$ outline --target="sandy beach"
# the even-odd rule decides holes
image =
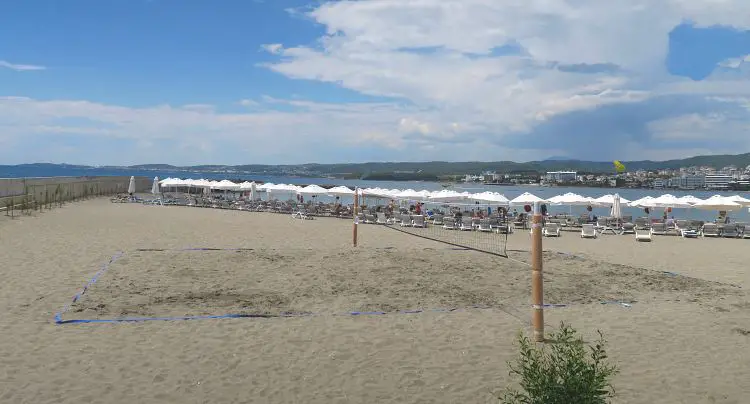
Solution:
[[[528,332],[530,283],[528,231],[509,236],[509,260],[426,240],[376,225],[360,225],[359,247],[351,248],[351,221],[338,219],[294,220],[286,215],[209,209],[115,204],[100,198],[14,219],[0,216],[0,255],[2,270],[0,301],[7,311],[0,317],[0,403],[169,403],[490,403],[511,382],[506,361],[515,359],[517,333]],[[545,302],[567,306],[545,311],[549,330],[565,320],[590,338],[602,329],[609,342],[610,357],[622,370],[614,382],[617,393],[614,403],[744,403],[750,387],[750,268],[750,240],[696,239],[662,236],[649,243],[636,243],[631,236],[605,236],[586,241],[566,231],[560,239],[545,239]],[[234,313],[279,315],[290,312],[294,317],[55,325],[54,317],[98,270],[118,252],[123,253],[65,314],[65,319],[101,319],[125,316],[189,316]],[[346,315],[353,311],[383,311],[384,315]],[[602,304],[621,300],[631,304]],[[198,247],[223,250],[187,250]]]

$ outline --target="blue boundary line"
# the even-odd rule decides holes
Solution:
[[[309,313],[252,314],[234,314],[212,315],[183,316],[145,317],[130,317],[95,319],[75,319],[65,320],[61,317],[69,311],[73,304],[82,299],[84,295],[97,281],[103,275],[107,272],[112,264],[124,256],[125,252],[118,252],[105,263],[101,267],[95,274],[61,311],[55,314],[54,323],[59,325],[70,324],[132,323],[137,322],[166,321],[179,321],[223,319],[260,318],[283,318],[323,316],[323,314]],[[439,312],[446,313],[472,310],[486,310],[495,308],[503,312],[502,308],[480,305],[474,305],[464,308],[443,308],[403,310],[395,312],[371,311],[355,311],[331,314],[331,316],[380,316],[398,314],[416,314],[430,312]],[[173,251],[248,251],[253,249],[245,248],[185,248],[181,249],[138,249],[135,251],[146,252]],[[545,309],[568,308],[568,304],[544,304]],[[601,304],[616,304],[631,308],[630,302],[610,301],[602,301]]]

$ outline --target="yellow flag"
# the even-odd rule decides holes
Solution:
[[[612,163],[614,163],[615,168],[618,173],[624,172],[626,169],[625,165],[620,162],[621,161],[616,160]]]

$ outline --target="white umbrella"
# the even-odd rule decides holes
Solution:
[[[239,189],[242,191],[249,191],[252,189],[254,182],[251,182],[245,181],[239,184]]]
[[[510,201],[510,205],[532,205],[535,203],[543,203],[547,201],[530,193],[526,192],[517,197]]]
[[[432,192],[428,197],[429,201],[440,202],[455,202],[453,203],[466,201],[470,195],[467,193],[460,193],[456,191],[452,190],[444,190]]]
[[[154,180],[152,186],[151,193],[155,195],[160,193],[159,182],[159,181],[158,177],[154,177]]]
[[[328,193],[328,190],[317,185],[313,184],[314,185],[309,185],[298,190],[297,191],[298,194],[307,195],[323,195]]]
[[[423,200],[428,199],[431,193],[425,190],[420,191],[416,191],[412,189],[408,189],[393,195],[397,198],[402,199],[419,200]]]
[[[128,193],[130,194],[134,194],[136,189],[135,182],[135,177],[131,175],[128,188]]]
[[[490,202],[495,204],[504,205],[508,205],[510,201],[503,195],[499,193],[495,192],[485,191],[485,192],[473,194],[469,196],[470,200],[481,202]]]
[[[678,198],[681,202],[686,203],[691,205],[691,206],[703,201],[702,199],[696,197],[691,195],[689,195]]]
[[[614,197],[616,196],[612,194],[608,194],[602,196],[598,198],[593,199],[593,201],[595,205],[606,206],[612,206],[614,202]],[[631,201],[625,198],[621,197],[619,197],[621,205],[622,204],[627,204],[631,202]]]
[[[211,188],[219,190],[230,191],[236,191],[240,190],[240,185],[235,183],[228,180],[222,180],[217,183],[211,185]]]
[[[581,206],[588,206],[594,204],[593,199],[586,197],[573,193],[567,193],[565,194],[556,196],[549,199],[548,202],[553,205]]]
[[[705,200],[695,204],[693,207],[704,210],[714,210],[725,211],[734,210],[742,208],[742,205],[733,201],[726,197],[719,195],[715,195]]]
[[[654,207],[653,202],[654,198],[650,196],[646,196],[646,197],[633,201],[629,203],[629,206],[634,207],[644,208],[647,207]]]
[[[610,213],[611,216],[618,219],[621,219],[622,217],[621,205],[620,198],[619,194],[615,194],[613,198],[613,202],[612,207]]]
[[[681,200],[673,195],[669,194],[664,194],[650,201],[651,206],[657,208],[689,208],[693,206],[686,202],[681,201]]]
[[[269,189],[269,187],[272,187],[276,184],[268,182],[270,183],[265,183],[258,186],[257,187],[256,189],[260,191],[265,191]]]
[[[739,204],[743,206],[750,206],[750,199],[745,198],[739,195],[734,195],[726,198],[728,199]]]
[[[362,196],[368,196],[380,198],[390,198],[394,197],[394,193],[387,189],[379,188],[366,188],[361,190]]]
[[[326,193],[329,195],[336,196],[353,196],[354,194],[354,190],[344,186],[337,186],[330,189],[328,189]]]

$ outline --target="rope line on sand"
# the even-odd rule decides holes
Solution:
[[[105,263],[101,267],[95,274],[84,286],[79,292],[75,294],[70,302],[59,312],[55,314],[55,322],[62,321],[62,315],[68,311],[69,311],[73,304],[80,300],[90,287],[94,285],[101,276],[109,270],[110,266],[124,255],[124,252],[117,252]]]

